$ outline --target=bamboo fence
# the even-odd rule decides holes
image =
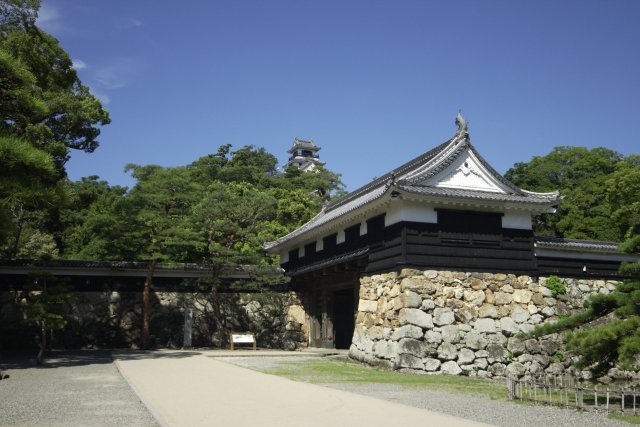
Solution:
[[[506,381],[509,398],[513,400],[525,400],[537,403],[597,412],[617,412],[636,416],[640,414],[640,391],[637,385],[612,385],[600,386],[577,379],[572,376],[562,375],[542,374],[534,376],[528,376],[520,379],[515,376],[507,376]]]

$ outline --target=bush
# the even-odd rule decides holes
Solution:
[[[553,296],[555,297],[558,295],[566,293],[566,288],[562,280],[558,278],[558,277],[554,275],[555,276],[550,276],[547,280],[546,287],[551,291]]]

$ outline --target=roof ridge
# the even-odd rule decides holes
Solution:
[[[454,136],[441,144],[403,164],[380,177],[375,179],[351,192],[327,206],[325,210],[330,211],[339,207],[365,193],[391,180],[394,180],[396,176],[407,173],[412,167],[419,166],[421,162],[429,160],[443,150],[455,140],[459,135],[458,131]]]

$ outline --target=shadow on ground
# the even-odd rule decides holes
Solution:
[[[46,355],[42,365],[37,365],[36,359],[37,351],[28,351],[6,351],[0,352],[0,369],[5,370],[28,369],[28,368],[49,369],[53,368],[79,366],[95,364],[107,364],[112,363],[113,359],[109,350],[53,350]]]
[[[140,350],[114,350],[111,352],[114,358],[124,360],[160,359],[166,358],[177,359],[196,356],[202,353],[198,351],[182,350],[150,350],[146,351]]]

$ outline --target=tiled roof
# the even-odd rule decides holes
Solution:
[[[300,274],[317,270],[323,268],[360,258],[368,254],[370,248],[361,248],[361,249],[343,254],[339,255],[304,266],[300,268],[288,271],[287,274],[293,276]]]
[[[618,247],[619,243],[613,242],[597,241],[570,239],[546,237],[536,237],[534,241],[535,246],[539,248],[554,248],[570,250],[609,252],[618,252]]]
[[[318,150],[320,149],[313,141],[309,140],[304,140],[296,138],[295,138],[292,145],[291,149],[287,152],[291,152],[300,149]]]
[[[494,202],[516,202],[551,207],[560,201],[559,192],[545,193],[538,193],[521,190],[503,177],[484,160],[471,144],[466,128],[459,128],[454,137],[447,141],[350,193],[325,207],[318,215],[299,228],[277,240],[265,243],[264,247],[268,250],[335,220],[344,215],[379,199],[391,188],[419,195],[428,195],[471,200],[482,200]],[[467,151],[471,152],[488,172],[501,186],[507,192],[503,193],[476,190],[468,190],[428,186],[423,182],[443,171]]]
[[[296,237],[330,222],[342,216],[363,206],[368,203],[381,197],[385,193],[388,188],[387,186],[382,186],[372,190],[359,198],[350,200],[348,203],[342,204],[329,211],[325,208],[318,214],[308,222],[292,232],[274,241],[265,243],[263,247],[267,250]]]
[[[429,195],[447,197],[457,197],[467,199],[487,200],[494,201],[515,202],[547,205],[551,202],[557,201],[557,193],[533,193],[536,195],[507,194],[492,192],[476,190],[459,189],[407,184],[401,181],[396,184],[397,188],[416,194]]]

